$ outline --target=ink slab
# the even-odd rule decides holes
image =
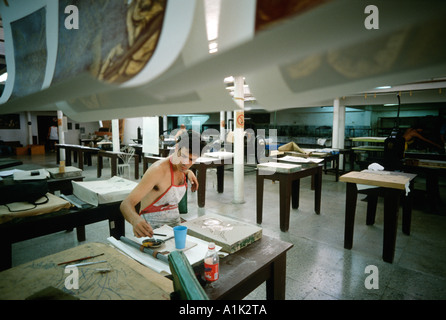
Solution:
[[[209,242],[213,242],[217,245],[222,247],[222,251],[233,253],[262,238],[262,228],[254,225],[219,215],[213,214],[206,214],[206,215],[188,221],[182,224],[188,227],[188,235],[190,235]]]

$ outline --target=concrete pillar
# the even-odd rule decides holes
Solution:
[[[28,110],[28,112],[26,112],[27,117],[28,139],[28,144],[31,145],[33,144],[32,126],[31,118],[31,114]]]
[[[225,113],[224,111],[220,111],[220,140],[224,141],[225,139]]]
[[[237,76],[234,80],[234,98],[236,103],[240,109],[234,112],[234,196],[233,203],[244,203],[244,109],[244,80],[242,76]]]
[[[120,150],[120,143],[119,124],[119,119],[112,119],[112,136],[113,148],[113,152],[119,152]]]
[[[63,112],[59,110],[57,112],[58,126],[58,130],[59,144],[64,144],[65,142],[64,138],[63,123]],[[65,171],[65,166],[66,156],[64,147],[59,149],[60,155],[59,169],[60,173]]]
[[[168,129],[168,120],[166,115],[164,115],[163,118],[163,134],[162,132],[163,136]]]
[[[335,98],[333,104],[333,119],[332,142],[332,148],[337,148],[341,149],[344,148],[345,136],[345,106],[341,104],[339,98]],[[340,169],[344,169],[343,166],[343,155],[340,155],[339,162]]]

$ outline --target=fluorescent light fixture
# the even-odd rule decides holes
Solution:
[[[384,106],[395,106],[399,104],[394,103],[390,103],[388,104],[384,104]]]
[[[218,51],[218,45],[217,41],[210,41],[209,44],[209,53],[214,53]]]
[[[204,0],[206,28],[208,43],[209,53],[216,53],[218,50],[218,42],[217,44],[218,34],[219,21],[220,11],[220,4],[221,6],[220,0],[216,1],[217,0]]]
[[[380,87],[376,87],[375,89],[380,90],[385,89],[389,89],[393,87],[391,86],[378,86]]]
[[[0,83],[6,82],[8,74],[7,73],[6,71],[5,74],[4,72],[1,76],[0,74]]]

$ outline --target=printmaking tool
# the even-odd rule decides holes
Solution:
[[[57,264],[60,265],[67,264],[80,261],[89,259],[104,255],[104,253],[102,253],[97,255],[85,257],[64,262]]]
[[[130,246],[138,249],[143,252],[151,255],[156,258],[168,263],[168,257],[164,255],[160,252],[158,251],[135,242],[121,235],[120,239],[122,242]]]
[[[67,268],[72,267],[76,267],[90,265],[95,264],[108,262],[105,260],[101,260],[103,261],[88,262],[71,265],[68,265]]]
[[[172,238],[173,238],[173,236],[163,240],[160,239],[150,238],[142,241],[142,245],[145,247],[150,248],[157,248],[159,247],[168,240]]]

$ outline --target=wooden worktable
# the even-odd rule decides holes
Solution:
[[[101,150],[98,148],[93,148],[84,146],[67,144],[55,144],[56,152],[56,161],[58,165],[60,161],[60,149],[65,149],[66,154],[65,155],[65,166],[71,166],[71,159],[72,161],[71,155],[73,152],[73,161],[78,163],[78,167],[83,171],[84,160],[88,161],[87,162],[88,166],[92,165],[91,154],[96,154]],[[83,157],[86,156],[86,158]]]
[[[11,267],[12,247],[13,243],[61,231],[77,228],[78,241],[85,241],[85,225],[105,220],[109,220],[109,225],[110,235],[120,239],[120,236],[125,235],[125,228],[124,219],[119,209],[120,201],[112,203],[104,204],[86,209],[71,208],[30,217],[20,217],[9,221],[5,223],[0,224],[0,271]]]
[[[363,171],[359,172],[355,171],[352,171],[346,174],[345,174],[340,177],[340,181],[345,182],[357,183],[362,184],[374,186],[404,190],[405,190],[406,185],[417,175],[405,173],[399,172],[391,172],[387,171],[375,172]]]
[[[0,299],[24,299],[49,286],[59,289],[79,299],[96,300],[110,299],[119,300],[140,300],[151,299],[162,300],[169,299],[169,295],[173,290],[172,281],[150,269],[127,257],[114,248],[104,244],[90,243],[66,250],[62,252],[38,259],[4,271],[0,273]],[[220,260],[220,280],[205,286],[204,290],[210,299],[223,300],[229,300],[242,299],[266,280],[266,299],[285,300],[286,274],[286,255],[293,245],[275,238],[264,236],[261,239],[238,251],[225,257]],[[106,262],[87,266],[79,266],[79,289],[67,288],[65,282],[70,273],[65,273],[65,266],[58,266],[59,263],[93,255],[104,253],[104,255],[84,261],[89,262],[106,260]],[[197,274],[203,274],[203,263],[193,269]],[[113,271],[102,274],[95,269],[108,268]]]
[[[204,288],[206,293],[210,299],[229,300],[233,300],[242,299],[261,284],[266,281],[266,299],[271,300],[285,300],[286,274],[286,257],[287,251],[291,249],[294,245],[284,241],[263,235],[261,239],[226,257],[220,260],[220,277],[218,281]],[[204,266],[200,265],[200,267],[194,268],[196,272],[201,272]]]
[[[61,290],[78,299],[95,300],[165,300],[170,298],[170,294],[173,290],[172,282],[168,279],[152,270],[125,256],[115,249],[102,243],[91,243],[82,245],[45,257],[21,265],[4,271],[0,273],[0,300],[22,300],[50,286]],[[73,274],[65,270],[65,265],[58,266],[59,263],[84,257],[102,254],[104,255],[84,261],[89,262],[106,260],[105,263],[77,267],[79,272],[78,289],[74,288],[69,284],[68,289],[64,281]],[[103,273],[97,272],[97,268],[110,268],[111,272]]]
[[[306,177],[311,176],[315,192],[314,207],[316,214],[320,214],[321,202],[322,172],[322,165],[314,165],[303,165],[302,168],[297,171],[288,173],[276,172],[273,174],[261,174],[260,170],[257,168],[256,179],[256,209],[257,223],[261,225],[263,214],[263,198],[264,180],[267,179],[275,181],[279,181],[280,185],[279,195],[280,199],[280,207],[279,211],[280,221],[280,227],[281,231],[288,231],[289,227],[290,209],[290,197],[293,210],[299,208],[299,199],[300,179]]]
[[[354,223],[358,190],[357,189],[357,184],[363,184],[385,188],[384,197],[384,220],[383,251],[382,256],[384,261],[392,263],[394,257],[396,240],[400,195],[417,175],[408,173],[383,171],[377,172],[362,171],[360,172],[352,171],[340,177],[340,181],[347,182],[346,197],[345,220],[344,248],[351,249],[353,245],[353,241]],[[409,234],[410,230],[411,208],[410,193],[403,198],[403,232]],[[367,209],[367,224],[373,224],[378,194],[370,194]]]

